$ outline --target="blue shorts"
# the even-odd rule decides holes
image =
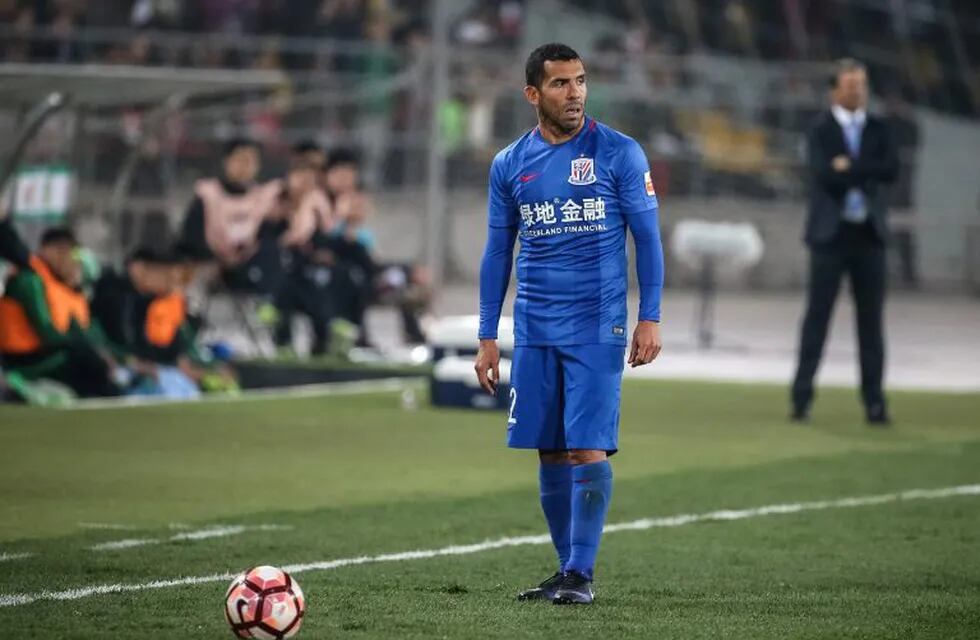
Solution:
[[[508,418],[508,447],[548,450],[584,449],[603,450],[613,454],[618,448],[618,428],[622,377],[624,365],[625,347],[616,345],[592,344],[571,346],[518,346],[514,349],[510,379],[511,385],[510,410]]]

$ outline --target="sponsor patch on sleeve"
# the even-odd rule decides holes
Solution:
[[[656,194],[651,174],[649,170],[645,172],[644,177],[645,187],[647,195],[651,196],[655,196]]]

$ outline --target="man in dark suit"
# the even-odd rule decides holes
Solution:
[[[898,170],[897,156],[885,121],[866,113],[867,93],[867,75],[863,64],[846,58],[838,62],[831,84],[832,107],[820,116],[808,135],[808,148],[810,187],[808,212],[804,239],[810,250],[810,263],[807,308],[802,324],[798,368],[792,388],[792,419],[801,422],[807,420],[813,395],[813,381],[822,353],[834,305],[843,276],[849,277],[856,309],[861,375],[861,390],[868,424],[885,427],[890,422],[882,386],[884,362],[883,313],[886,274],[885,261],[885,244],[888,232],[886,218],[888,194],[886,185],[895,180]]]

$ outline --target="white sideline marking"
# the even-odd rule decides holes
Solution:
[[[665,517],[644,519],[609,525],[604,528],[605,533],[667,527],[677,527],[697,522],[738,520],[764,516],[786,514],[835,508],[847,508],[913,500],[931,500],[951,497],[980,495],[980,483],[935,489],[915,489],[901,492],[809,502],[780,504],[737,510],[720,510],[698,514],[683,514]],[[443,556],[464,555],[508,547],[545,544],[550,543],[550,536],[546,534],[518,537],[507,537],[466,545],[455,545],[434,549],[409,551],[370,556],[362,556],[281,567],[288,572],[296,574],[304,572],[329,570],[354,565],[424,559]],[[106,594],[131,592],[225,581],[233,578],[238,573],[223,573],[204,576],[185,577],[132,584],[110,584],[89,586],[53,592],[47,591],[25,594],[0,594],[0,607],[18,606],[42,600],[68,601]]]
[[[104,551],[117,550],[137,547],[147,545],[160,543],[163,540],[148,538],[135,538],[131,539],[125,539],[101,543],[88,547],[93,551]]]
[[[28,558],[33,556],[35,554],[27,552],[22,553],[0,553],[0,562],[4,562]]]
[[[240,395],[206,395],[194,400],[167,399],[150,396],[126,396],[115,398],[99,398],[78,400],[58,410],[94,410],[160,406],[182,404],[237,402],[252,400],[287,399],[345,395],[352,395],[401,391],[407,386],[416,386],[425,379],[421,377],[394,377],[371,380],[310,384],[297,386],[247,390]]]
[[[174,535],[169,539],[172,541],[193,540],[197,540],[235,535],[249,531],[269,531],[290,530],[294,527],[287,525],[263,524],[250,526],[240,525],[218,526],[195,531],[186,532]]]
[[[83,529],[106,530],[118,530],[122,531],[135,530],[141,528],[134,525],[119,524],[113,523],[78,522],[78,526]]]
[[[214,527],[193,531],[189,531],[177,534],[169,539],[173,541],[192,540],[199,540],[218,537],[223,537],[241,534],[246,531],[245,525],[231,525],[225,526]]]
[[[143,538],[125,539],[100,543],[88,548],[93,551],[112,551],[156,544],[192,540],[197,540],[238,535],[247,531],[272,531],[293,529],[287,525],[262,524],[249,526],[243,525],[217,525],[198,530],[182,532],[166,538]]]

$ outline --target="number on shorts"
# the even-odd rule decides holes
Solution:
[[[510,391],[510,409],[508,419],[508,424],[516,424],[516,420],[513,415],[516,403],[517,396],[517,392],[515,387],[511,386]]]

